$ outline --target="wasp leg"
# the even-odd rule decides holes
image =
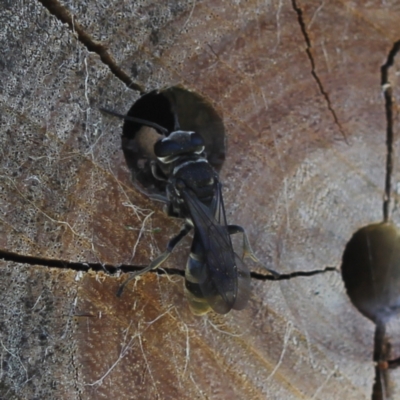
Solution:
[[[167,177],[162,176],[157,169],[157,163],[154,161],[152,161],[151,164],[151,171],[154,177],[158,180],[166,182],[169,180],[165,178]]]
[[[262,265],[259,259],[257,258],[252,249],[245,230],[244,229],[244,228],[238,225],[228,225],[228,231],[230,235],[238,233],[242,233],[243,235],[243,258],[247,257],[248,256],[254,261]],[[281,275],[279,273],[273,270],[268,268],[263,265],[264,268],[269,272],[276,278],[277,278]]]
[[[164,203],[168,203],[168,201],[167,197],[162,195],[149,192],[144,189],[137,183],[135,179],[134,178],[132,182],[134,186],[139,192],[152,200],[158,201]]]
[[[152,193],[143,188],[137,183],[138,179],[136,177],[136,173],[133,179],[133,184],[138,191],[143,194],[150,199],[164,203],[168,203],[168,199],[166,196],[156,193]],[[168,181],[158,173],[156,163],[152,161],[151,166],[151,170],[154,177],[158,180],[163,181]]]
[[[139,271],[132,273],[130,277],[121,285],[117,292],[117,297],[120,297],[125,287],[130,281],[136,277],[145,273],[153,269],[157,268],[166,261],[177,244],[189,233],[192,228],[190,225],[185,224],[179,233],[168,242],[167,248],[165,252],[164,252],[155,259],[146,267]]]

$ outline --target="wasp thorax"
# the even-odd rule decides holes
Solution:
[[[215,171],[205,159],[199,158],[201,159],[187,161],[181,164],[174,169],[173,174],[175,178],[175,187],[180,191],[183,189],[191,189],[198,196],[203,199],[213,195],[214,191]]]
[[[181,179],[177,179],[175,183],[175,187],[177,190],[176,192],[179,194],[181,190],[183,190],[186,186],[183,180]]]

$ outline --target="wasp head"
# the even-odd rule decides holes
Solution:
[[[162,139],[155,143],[154,152],[159,161],[165,164],[171,163],[185,157],[198,156],[204,152],[205,144],[201,135],[195,132],[181,131],[174,131],[169,136]]]

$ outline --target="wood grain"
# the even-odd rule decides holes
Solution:
[[[163,250],[169,238],[179,230],[180,222],[166,218],[160,206],[133,189],[120,146],[121,122],[99,113],[98,105],[125,113],[140,94],[125,85],[129,80],[144,91],[179,84],[204,96],[223,116],[228,138],[228,155],[221,173],[228,221],[245,226],[256,253],[266,266],[285,273],[340,265],[342,253],[354,230],[381,219],[385,173],[385,109],[380,84],[380,69],[395,41],[400,39],[400,9],[396,2],[314,1],[177,1],[166,3],[150,1],[80,1],[40,2],[32,0],[0,3],[1,46],[0,79],[1,150],[0,195],[0,248],[5,251],[39,258],[92,263],[145,265]],[[252,280],[253,294],[248,309],[222,316],[212,314],[199,318],[191,315],[185,302],[182,277],[149,273],[132,284],[120,299],[114,295],[123,277],[21,264],[10,261],[1,262],[0,398],[117,399],[371,399],[374,370],[372,360],[374,326],[354,309],[347,297],[338,272],[277,283]],[[185,240],[164,268],[184,268],[190,241]],[[399,223],[397,202],[399,167],[394,163],[392,220]],[[49,3],[56,4],[64,23],[48,11]],[[129,78],[124,82],[106,63],[113,64]],[[394,66],[391,76],[395,100],[398,66]],[[252,268],[262,273],[262,266],[250,264]]]

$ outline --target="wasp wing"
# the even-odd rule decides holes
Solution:
[[[250,282],[251,278],[249,269],[240,257],[234,251],[235,259],[235,263],[237,271],[237,293],[235,302],[231,308],[239,310],[245,308],[249,299],[251,293],[250,286]],[[211,206],[212,213],[217,221],[220,225],[227,226],[226,216],[222,194],[222,189],[221,185],[217,180],[216,184],[215,193]],[[232,252],[233,250],[231,241],[231,243]]]
[[[227,228],[224,208],[219,182],[215,187],[215,192],[210,208],[203,204],[191,190],[187,189],[183,191],[184,198],[189,210],[197,235],[200,240],[204,257],[204,267],[198,283],[200,287],[202,294],[214,311],[223,314],[229,312],[232,308],[237,309],[241,309],[245,307],[250,294],[250,274],[247,268],[240,258],[234,253],[229,233]]]
[[[250,286],[250,282],[251,278],[249,269],[240,257],[234,251],[235,259],[235,263],[237,270],[237,293],[235,301],[232,308],[238,310],[245,308],[250,297],[251,291]],[[227,226],[226,216],[225,211],[222,194],[222,188],[220,183],[216,181],[215,195],[212,202],[211,207],[212,212],[219,224]]]

